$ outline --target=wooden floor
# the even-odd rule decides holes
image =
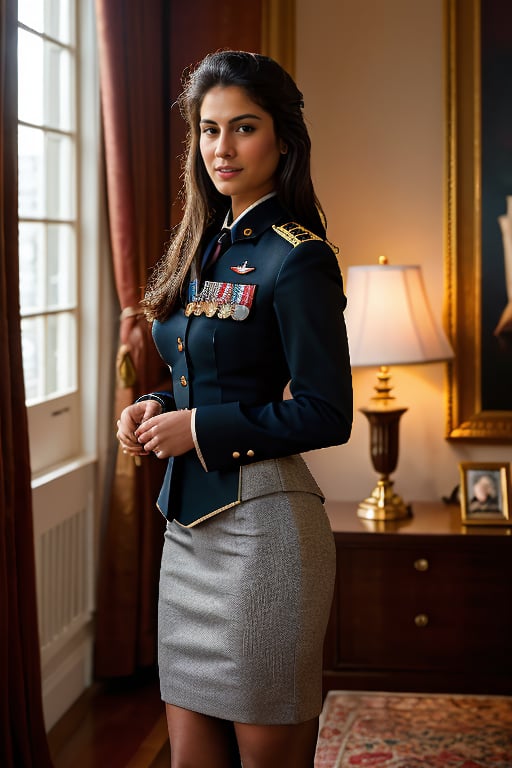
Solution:
[[[156,674],[150,674],[139,679],[105,684],[95,684],[85,692],[48,734],[48,739],[55,768],[140,768],[170,768],[170,758],[164,709],[160,696]]]

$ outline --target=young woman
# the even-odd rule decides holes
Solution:
[[[152,453],[169,464],[157,505],[168,520],[162,559],[159,604],[159,665],[162,697],[166,704],[173,768],[228,768],[312,768],[321,706],[322,645],[331,602],[335,569],[333,539],[319,489],[299,453],[347,441],[353,416],[351,378],[343,311],[346,302],[336,254],[325,238],[324,218],[310,177],[310,142],[302,113],[302,95],[289,75],[272,59],[251,53],[226,51],[208,55],[187,78],[180,105],[189,130],[185,172],[185,211],[166,255],[156,270],[143,302],[158,350],[172,372],[173,392],[150,393],[122,412],[117,435],[126,452],[144,457]]]

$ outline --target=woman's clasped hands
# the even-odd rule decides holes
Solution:
[[[132,404],[123,410],[117,424],[117,438],[123,448],[123,452],[135,457],[140,456],[146,456],[153,453],[160,459],[181,455],[194,448],[191,426],[191,410],[183,410],[161,413],[161,406],[157,401],[148,400]]]

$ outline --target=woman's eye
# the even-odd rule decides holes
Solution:
[[[254,126],[244,124],[239,126],[238,126],[237,130],[242,133],[252,133],[254,130]]]
[[[206,135],[213,135],[217,132],[216,128],[209,126],[207,126],[202,128],[202,133]]]

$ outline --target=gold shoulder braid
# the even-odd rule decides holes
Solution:
[[[295,247],[299,245],[300,243],[311,240],[319,240],[323,239],[295,222],[289,222],[280,226],[273,225],[273,229],[282,237],[291,243]]]
[[[282,237],[289,242],[295,247],[304,242],[315,240],[319,241],[323,241],[323,239],[309,230],[295,222],[292,221],[280,226],[273,225],[273,230]],[[325,241],[331,248],[336,255],[339,249],[326,239]]]

